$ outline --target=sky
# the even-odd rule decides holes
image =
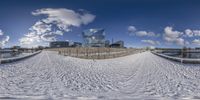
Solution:
[[[49,42],[54,41],[74,41],[83,42],[83,39],[81,35],[82,31],[87,29],[100,28],[104,28],[106,33],[106,39],[115,41],[119,40],[123,40],[125,42],[125,46],[130,47],[144,47],[148,46],[153,47],[165,47],[180,48],[184,46],[191,47],[200,47],[200,0],[1,0],[0,7],[0,47],[9,47],[17,45],[24,47],[34,47],[40,45],[48,45]]]

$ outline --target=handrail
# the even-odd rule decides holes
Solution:
[[[42,51],[37,51],[37,52],[27,55],[19,57],[8,58],[4,59],[0,59],[0,64],[9,63],[21,60],[27,58],[28,58],[40,53]]]
[[[184,58],[174,57],[162,54],[155,52],[152,51],[152,53],[158,56],[171,60],[183,63],[187,63],[196,64],[200,64],[200,59],[190,58]]]

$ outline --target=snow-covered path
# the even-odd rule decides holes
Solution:
[[[176,98],[200,99],[200,65],[198,64],[194,65],[190,64],[183,64],[167,60],[163,58],[157,56],[149,52],[146,52],[118,58],[102,60],[91,60],[75,58],[58,55],[57,53],[49,51],[43,51],[43,52],[35,56],[25,60],[9,64],[4,64],[0,65],[0,99],[17,99],[25,99],[29,98],[36,99],[86,99],[126,99],[149,98],[163,98],[178,99]]]

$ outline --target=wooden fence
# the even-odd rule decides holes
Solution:
[[[89,59],[104,59],[113,58],[125,56],[132,54],[139,53],[139,52],[143,52],[146,50],[142,49],[134,49],[118,48],[88,48],[78,47],[76,48],[61,48],[47,49],[50,50],[57,51],[58,53],[58,54],[66,56],[70,56],[75,57]]]

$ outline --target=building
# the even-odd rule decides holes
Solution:
[[[20,49],[22,47],[18,46],[14,46],[11,48],[16,49]]]
[[[56,48],[69,47],[69,42],[67,41],[53,41],[55,42],[50,42],[50,45],[49,43],[50,48]]]
[[[19,46],[13,46],[13,47],[9,49],[13,50],[13,52],[17,52],[20,53],[21,51],[21,47]]]
[[[82,36],[83,36],[84,44],[85,47],[105,47],[105,41],[106,43],[105,38],[105,33],[104,29],[90,29],[83,31]]]
[[[105,47],[109,47],[110,46],[110,42],[111,41],[107,40],[105,42]]]
[[[70,46],[73,47],[81,47],[82,45],[82,43],[78,42],[72,42],[74,43]]]
[[[196,47],[195,50],[200,50],[200,47]]]
[[[110,47],[115,48],[124,48],[124,41],[118,41],[116,42],[111,44]]]
[[[43,46],[38,46],[37,49],[42,50],[46,47]]]

